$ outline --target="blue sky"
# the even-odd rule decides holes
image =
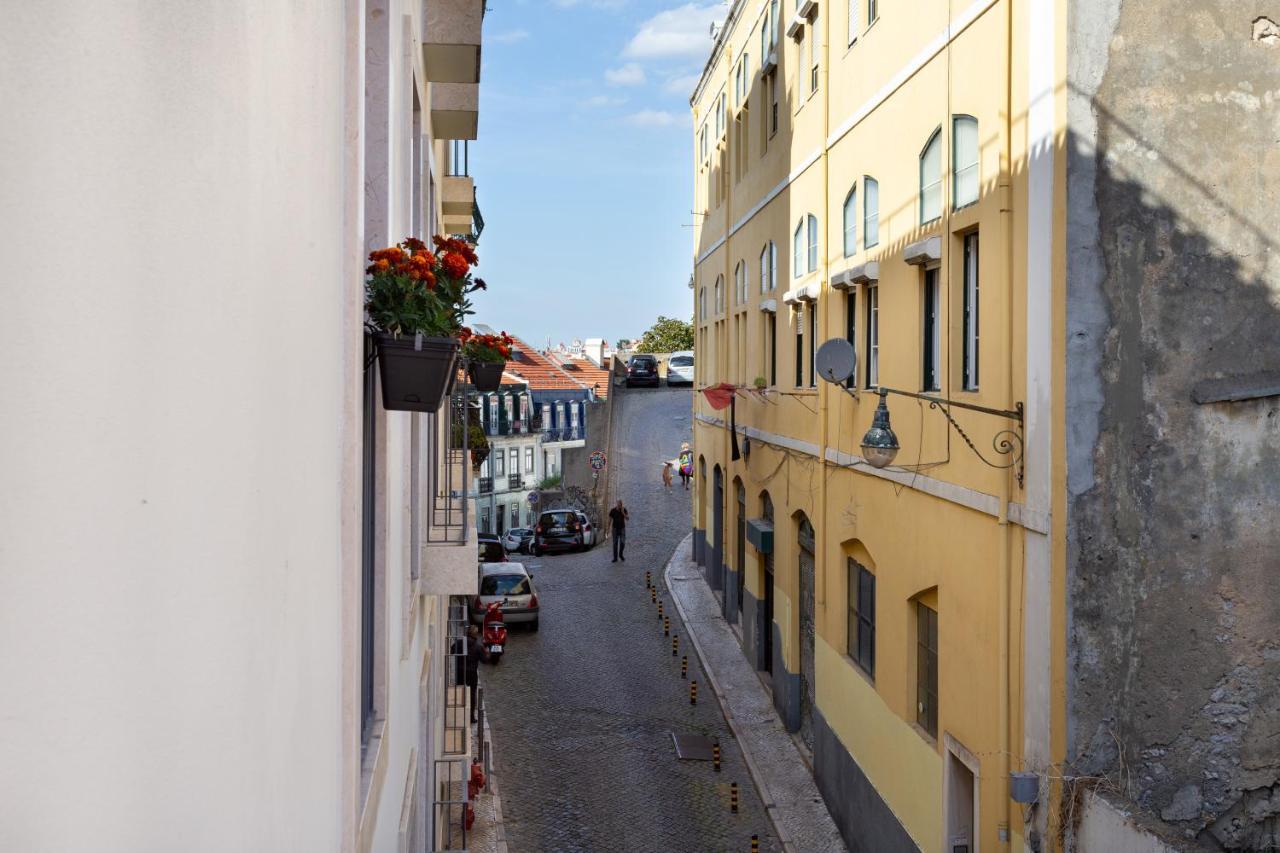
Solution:
[[[470,165],[485,226],[479,247],[479,272],[491,288],[477,299],[475,320],[519,335],[537,346],[588,337],[637,337],[661,314],[689,319],[693,300],[687,285],[692,263],[691,166],[692,148],[689,97],[712,45],[707,28],[725,16],[726,5],[645,0],[492,0],[485,17],[479,139],[471,144]]]

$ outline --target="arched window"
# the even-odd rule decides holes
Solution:
[[[793,278],[798,278],[802,276],[804,271],[804,223],[802,221],[797,224],[793,237]]]
[[[707,314],[707,307],[706,290],[705,286],[702,286],[699,291],[698,302],[698,309],[699,319],[705,321]]]
[[[736,304],[741,305],[745,305],[748,300],[747,281],[748,277],[747,274],[748,266],[745,261],[739,261],[735,269],[735,296]]]
[[[941,214],[941,137],[940,129],[933,133],[920,155],[919,169],[920,181],[919,195],[920,215],[919,224],[924,224],[939,218]]]
[[[843,215],[843,251],[845,257],[849,257],[856,253],[856,246],[857,230],[856,226],[857,218],[857,189],[856,183],[851,188],[844,202]]]
[[[769,247],[767,243],[762,249],[760,256],[760,292],[763,294],[768,292],[769,288]]]
[[[864,187],[863,191],[864,217],[863,238],[864,248],[869,248],[878,244],[878,180],[865,175],[863,181]]]
[[[979,149],[977,120],[973,116],[962,115],[953,117],[953,207],[960,208],[977,201],[979,193]]]
[[[818,222],[817,217],[811,214],[807,216],[808,234],[808,243],[807,250],[808,260],[808,266],[807,271],[812,272],[817,268],[818,262]]]
[[[724,288],[723,275],[717,277],[714,287],[714,309],[717,315],[724,311]]]

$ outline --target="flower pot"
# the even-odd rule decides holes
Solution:
[[[470,365],[470,381],[477,391],[484,393],[497,391],[500,387],[506,361],[501,362],[478,362]]]
[[[460,345],[456,338],[423,337],[419,347],[414,336],[394,336],[384,333],[375,333],[378,355],[384,408],[393,411],[437,412],[451,387]]]
[[[481,447],[471,448],[470,453],[473,471],[479,471],[490,454],[490,447],[487,445]]]

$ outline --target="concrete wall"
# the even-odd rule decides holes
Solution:
[[[1160,818],[1208,849],[1260,849],[1277,844],[1280,777],[1280,598],[1273,594],[1280,543],[1280,429],[1280,398],[1258,392],[1280,360],[1280,184],[1270,178],[1280,166],[1276,137],[1280,48],[1254,36],[1260,15],[1280,21],[1280,3],[1269,2],[1185,4],[1088,0],[1070,6],[1067,316],[1067,411],[1069,626],[1069,757],[1078,772],[1110,776],[1144,814]],[[1251,400],[1197,404],[1196,389],[1210,379]]]

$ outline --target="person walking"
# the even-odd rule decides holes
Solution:
[[[663,463],[662,476],[662,480],[665,488],[669,491],[672,487],[673,480],[672,473],[672,463],[668,461]]]
[[[687,442],[683,442],[681,450],[678,459],[680,476],[685,489],[689,489],[693,474],[693,455]]]
[[[487,659],[487,652],[480,638],[481,632],[479,627],[472,625],[467,629],[467,647],[465,677],[465,681],[469,689],[471,723],[477,723],[477,716],[478,668],[482,659]]]
[[[629,514],[628,510],[624,507],[623,501],[619,499],[615,507],[609,511],[609,515],[613,545],[613,558],[612,562],[625,561],[624,555],[626,539],[625,529]]]

